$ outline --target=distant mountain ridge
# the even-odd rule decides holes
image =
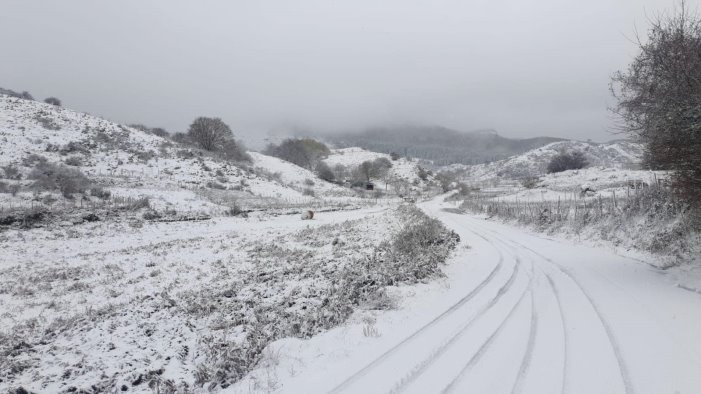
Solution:
[[[409,126],[405,127],[389,127],[373,128],[358,132],[349,132],[338,134],[320,135],[324,139],[340,148],[352,147],[356,146],[369,150],[384,153],[396,152],[403,155],[430,160],[437,165],[462,164],[478,164],[499,160],[526,152],[563,139],[550,137],[539,137],[524,139],[513,139],[500,136],[495,130],[488,129],[469,132],[463,132],[439,126]]]

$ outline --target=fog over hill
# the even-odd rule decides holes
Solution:
[[[382,127],[372,128],[360,131],[323,135],[323,138],[340,147],[351,147],[358,146],[369,150],[386,153],[395,152],[404,155],[431,160],[437,165],[459,164],[478,164],[502,159],[528,151],[564,139],[549,137],[538,137],[522,139],[513,139],[500,136],[495,130],[480,130],[468,132],[463,132],[440,126],[407,126],[403,127]]]

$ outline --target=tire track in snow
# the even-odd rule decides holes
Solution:
[[[568,332],[565,319],[563,310],[560,298],[561,298],[559,291],[555,285],[553,280],[548,273],[544,273],[547,279],[551,289],[555,297],[559,312],[561,320],[563,333],[563,359],[562,380],[561,393],[565,393],[567,389],[568,367],[568,352],[567,348],[569,339],[568,338]]]
[[[418,364],[398,382],[394,386],[389,392],[393,394],[402,392],[412,383],[425,372],[427,368],[433,364],[437,359],[468,331],[470,327],[484,315],[488,311],[492,309],[503,296],[506,292],[510,290],[515,280],[519,270],[520,262],[517,257],[517,262],[514,266],[512,273],[506,283],[497,291],[496,295],[485,304],[466,324],[462,325],[458,331],[440,346],[432,351],[427,358],[423,360]]]
[[[531,284],[531,279],[526,288],[521,295],[518,300],[510,310],[505,318],[501,322],[497,328],[483,343],[467,363],[446,387],[441,390],[441,394],[451,393],[455,389],[456,385],[473,366],[480,360],[494,340],[501,332],[525,298],[526,293],[532,291]]]
[[[575,277],[565,268],[556,263],[551,259],[527,246],[513,240],[502,237],[509,242],[531,252],[545,261],[572,281],[591,306],[602,326],[607,336],[618,365],[619,370],[626,394],[634,394],[634,390],[630,376],[617,340],[611,327],[607,320],[604,318],[598,305]],[[490,230],[485,230],[499,236],[499,234]]]
[[[523,381],[527,374],[533,355],[538,324],[538,319],[537,310],[535,302],[535,293],[531,288],[531,315],[529,325],[529,331],[526,349],[523,356],[516,379],[512,388],[512,393],[520,393],[522,390]],[[511,251],[517,260],[520,264],[519,253],[519,248],[509,243],[503,239],[496,237],[499,234],[491,233],[495,236],[491,242],[495,241],[498,242]],[[531,260],[531,280],[535,279],[535,264]],[[541,268],[540,270],[542,274],[547,275]],[[488,230],[480,226],[484,231]]]
[[[382,354],[374,360],[339,384],[329,391],[329,393],[339,393],[346,389],[346,388],[371,371],[389,357],[415,338],[445,318],[449,316],[472,299],[488,284],[489,284],[502,268],[504,259],[503,252],[492,242],[480,235],[478,235],[496,249],[499,255],[497,264],[488,275],[485,279],[484,279],[471,291],[442,313],[397,344]]]
[[[524,379],[527,374],[533,356],[533,352],[538,325],[538,316],[536,308],[534,291],[531,289],[531,314],[528,340],[527,345],[516,380],[512,389],[512,393],[518,393],[522,392]]]

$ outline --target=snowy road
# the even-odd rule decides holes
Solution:
[[[293,393],[301,388],[338,393],[689,393],[701,393],[701,295],[675,287],[660,271],[606,250],[575,245],[571,242],[550,240],[529,233],[521,229],[450,211],[435,200],[422,207],[454,229],[472,249],[463,258],[469,258],[469,268],[451,279],[449,292],[433,306],[419,303],[410,317],[395,316],[383,329],[403,333],[378,340],[374,346],[347,350],[348,361],[328,364],[315,371],[325,377],[305,378],[304,374],[282,390]]]

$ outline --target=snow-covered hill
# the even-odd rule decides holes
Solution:
[[[372,161],[380,158],[384,158],[391,161],[392,167],[388,172],[386,179],[391,180],[401,180],[412,184],[424,186],[427,182],[419,176],[421,164],[417,159],[412,160],[402,157],[392,161],[389,154],[375,152],[355,147],[353,148],[332,149],[330,154],[324,161],[332,168],[337,165],[341,165],[349,169],[353,169],[365,161]]]
[[[643,152],[642,144],[626,141],[617,141],[606,143],[595,143],[576,141],[559,141],[507,159],[490,163],[470,166],[464,165],[452,165],[445,168],[459,171],[464,177],[476,181],[483,181],[496,178],[515,179],[544,175],[548,164],[552,158],[561,152],[580,151],[584,153],[591,167],[598,167],[622,169],[636,169],[641,161]]]
[[[310,201],[315,198],[351,196],[352,191],[317,179],[314,174],[293,164],[252,152],[253,163],[232,163],[188,146],[184,146],[162,137],[86,114],[47,104],[0,95],[0,166],[12,166],[20,172],[22,180],[16,181],[23,188],[15,195],[0,192],[0,204],[15,205],[29,204],[36,196],[27,177],[39,161],[45,160],[51,163],[64,164],[81,171],[97,184],[109,190],[115,196],[129,197],[148,196],[155,208],[210,212],[226,208],[225,200],[234,200],[245,205],[255,205],[262,201]],[[227,198],[220,196],[225,190]],[[55,198],[62,198],[57,192]]]

